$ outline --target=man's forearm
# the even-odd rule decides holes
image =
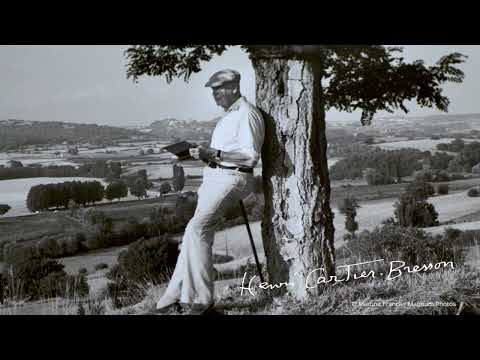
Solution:
[[[239,166],[252,168],[256,166],[258,160],[245,153],[240,151],[230,152],[226,152],[222,151],[220,154],[220,158],[217,157],[218,151],[217,149],[210,148],[206,148],[199,147],[199,148],[190,150],[191,155],[195,158],[200,159],[206,163],[211,162],[228,162],[233,163]]]

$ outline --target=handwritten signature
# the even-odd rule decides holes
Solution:
[[[384,258],[377,260],[340,266],[336,269],[346,269],[346,273],[343,277],[335,276],[326,277],[320,275],[324,273],[324,268],[319,268],[312,271],[307,275],[304,285],[307,289],[313,289],[322,284],[327,284],[336,285],[347,282],[351,280],[370,279],[383,279],[387,281],[392,281],[399,278],[405,274],[415,274],[441,270],[448,268],[454,270],[454,263],[442,261],[435,264],[427,264],[411,266],[406,266],[406,263],[402,261],[390,261],[389,270],[387,274],[383,272],[378,273],[374,270],[357,272],[357,267],[378,263],[385,262]],[[254,281],[258,276],[252,276],[248,282],[248,273],[245,273],[242,281],[241,290],[242,297],[245,291],[253,296],[257,296],[254,290]],[[274,283],[262,282],[257,287],[262,290],[272,290],[296,286],[296,284],[291,282]]]

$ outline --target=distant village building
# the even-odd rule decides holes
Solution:
[[[472,173],[476,174],[480,174],[480,164],[478,164],[472,168]]]

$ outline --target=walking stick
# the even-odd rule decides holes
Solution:
[[[246,211],[242,200],[240,200],[240,205],[245,222],[250,241],[250,242],[255,259],[257,268],[261,282],[265,283],[262,272],[256,249],[251,231]]]

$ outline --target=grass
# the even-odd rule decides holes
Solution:
[[[332,204],[334,205],[344,198],[346,193],[356,197],[358,201],[368,201],[388,199],[393,198],[397,198],[400,194],[404,192],[408,183],[372,186],[367,185],[339,186],[335,184],[345,184],[345,181],[332,181],[332,196],[331,194]],[[448,182],[436,183],[434,185],[448,184],[451,192],[466,191],[472,187],[480,184],[480,177],[473,177],[469,179],[457,180]]]
[[[58,261],[65,265],[65,270],[67,274],[76,275],[81,268],[86,268],[88,273],[91,273],[96,271],[95,267],[97,264],[104,263],[110,267],[111,267],[117,263],[117,258],[120,253],[128,248],[127,246],[118,247],[92,251],[83,255],[62,258]]]
[[[44,214],[21,217],[9,218],[0,219],[0,241],[4,240],[9,241],[18,241],[25,244],[29,242],[36,242],[40,240],[44,237],[52,238],[58,240],[64,240],[69,234],[73,234],[79,231],[87,233],[89,229],[82,227],[80,228],[78,222],[59,213],[42,213]]]

